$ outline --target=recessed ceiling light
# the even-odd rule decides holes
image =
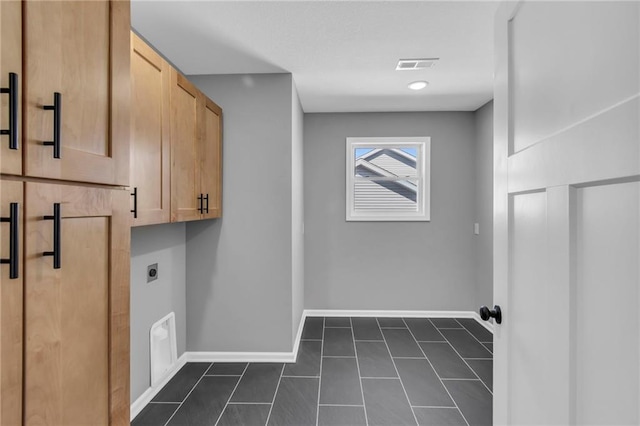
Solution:
[[[399,71],[418,70],[427,69],[433,67],[440,58],[420,58],[418,59],[400,59],[395,69]]]
[[[428,84],[428,82],[426,81],[417,81],[410,83],[408,86],[409,89],[416,90],[421,90],[425,88]]]

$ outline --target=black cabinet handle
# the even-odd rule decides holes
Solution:
[[[9,149],[18,150],[18,75],[15,73],[9,73],[9,88],[0,88],[0,93],[7,93],[9,96],[9,128],[0,130],[0,134],[5,135],[9,135]]]
[[[10,227],[9,236],[9,245],[10,247],[8,259],[0,259],[1,264],[10,264],[9,279],[18,279],[19,259],[19,207],[18,203],[10,203],[10,215],[8,218],[4,217],[0,218],[0,222],[8,222]]]
[[[53,215],[44,216],[44,220],[53,220],[53,251],[47,251],[43,253],[43,256],[53,256],[53,269],[60,269],[61,265],[61,222],[60,203],[54,203],[53,208]]]
[[[206,203],[204,208],[204,212],[207,213],[209,213],[209,194],[205,194],[207,195],[204,198],[204,199]]]
[[[131,195],[133,198],[133,210],[130,210],[131,213],[133,213],[133,217],[136,218],[137,218],[137,187],[134,187],[133,192]]]
[[[60,159],[61,157],[61,135],[62,95],[58,92],[54,92],[54,105],[47,105],[43,106],[44,110],[53,110],[54,115],[53,120],[53,141],[45,141],[42,143],[46,146],[53,146],[53,158]]]
[[[482,320],[487,321],[491,318],[494,318],[497,324],[501,324],[502,320],[501,308],[497,305],[495,305],[493,310],[489,310],[486,306],[482,306],[479,311]]]
[[[203,194],[200,194],[198,197],[199,204],[198,211],[202,214],[204,210],[203,207]]]

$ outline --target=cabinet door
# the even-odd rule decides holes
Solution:
[[[128,185],[129,158],[130,48],[130,27],[129,2],[117,0],[98,0],[94,1],[28,1],[24,3],[24,42],[28,50],[25,56],[25,133],[25,175],[85,182]],[[55,92],[60,94],[60,101],[55,103]],[[55,158],[57,149],[53,142],[59,147],[59,158]]]
[[[10,0],[2,0],[0,4],[0,86],[3,90],[0,96],[0,128],[3,132],[0,136],[0,173],[22,175],[22,150],[21,111],[22,81],[23,77],[22,68],[22,6],[20,1]]]
[[[132,72],[132,124],[130,184],[135,191],[136,202],[135,206],[137,211],[133,220],[133,226],[170,222],[170,167],[170,91],[171,84],[170,75],[170,66],[142,40],[132,32],[131,68]]]
[[[205,195],[203,218],[217,218],[221,216],[222,175],[222,111],[218,105],[205,97],[204,102],[204,116],[202,126],[201,125],[203,134],[201,146],[201,192]]]
[[[12,260],[17,263],[13,265],[4,263],[0,265],[0,425],[20,425],[22,420],[22,374],[23,302],[23,273],[20,248],[23,241],[23,183],[15,181],[0,181],[0,216],[4,219],[0,225],[0,257],[4,260]],[[11,222],[6,222],[12,215],[15,222],[13,227]],[[11,204],[15,205],[12,212]]]
[[[199,130],[200,120],[198,114],[203,110],[198,106],[202,99],[198,90],[183,76],[172,68],[171,73],[172,80],[171,91],[171,160],[172,164],[171,173],[171,221],[176,222],[200,219],[201,214],[200,167],[199,149],[201,134]]]
[[[129,334],[128,323],[129,301],[129,191],[75,186],[54,185],[42,183],[26,183],[25,301],[24,424],[84,425],[129,424]],[[60,220],[55,219],[57,204]]]

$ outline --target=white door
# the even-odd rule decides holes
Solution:
[[[507,425],[530,424],[540,425],[567,424],[619,425],[640,423],[640,290],[640,111],[639,107],[640,77],[640,2],[544,2],[504,2],[496,14],[496,87],[494,108],[495,154],[494,302],[502,307],[503,323],[495,327],[494,423]]]

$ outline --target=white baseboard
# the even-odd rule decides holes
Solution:
[[[494,328],[493,323],[487,322],[482,320],[477,312],[473,311],[426,311],[404,310],[324,310],[310,309],[304,311],[304,317],[322,316],[327,317],[395,317],[418,318],[470,318],[474,319],[485,328],[493,334]]]
[[[292,352],[186,352],[187,362],[277,362],[294,363],[297,359],[297,355],[306,316],[306,312],[303,312],[296,335],[294,339]]]
[[[180,356],[171,370],[167,372],[163,380],[161,381],[155,386],[150,387],[131,404],[130,409],[130,420],[132,421],[142,410],[158,393],[188,361],[186,352]]]
[[[487,321],[483,321],[480,316],[477,312],[473,312],[473,318],[481,325],[493,334],[494,332],[494,324],[492,319],[491,322]]]
[[[305,311],[305,316],[346,317],[400,317],[423,318],[473,318],[474,311],[427,311],[405,310],[322,310],[310,309]]]
[[[136,417],[140,412],[184,365],[187,362],[274,362],[289,363],[296,362],[297,353],[301,338],[304,324],[306,318],[315,316],[328,317],[395,317],[418,318],[470,318],[474,319],[493,334],[493,324],[482,320],[477,312],[471,311],[430,311],[376,310],[324,310],[310,309],[303,312],[295,339],[292,352],[185,352],[178,360],[175,366],[157,386],[148,388],[131,406],[131,421]]]
[[[208,352],[201,351],[197,352],[186,352],[188,362],[284,362],[286,363],[295,362],[295,357],[293,352],[214,352],[216,351]]]

